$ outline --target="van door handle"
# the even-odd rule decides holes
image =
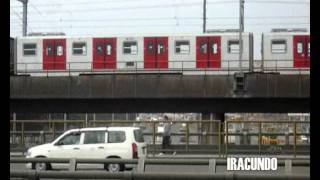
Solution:
[[[98,147],[98,149],[104,149],[104,147]]]
[[[73,149],[73,150],[77,150],[81,149],[76,147],[74,148]]]

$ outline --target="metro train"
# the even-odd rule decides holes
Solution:
[[[261,60],[254,60],[254,43],[253,33],[247,32],[242,33],[243,51],[241,61],[239,61],[239,34],[236,32],[219,32],[200,34],[143,35],[137,36],[110,36],[78,37],[56,36],[42,36],[20,37],[14,39],[13,47],[14,51],[14,73],[17,75],[46,76],[50,75],[55,76],[76,75],[98,73],[128,73],[133,71],[142,73],[155,72],[179,72],[185,74],[223,74],[239,72],[260,72],[301,73],[301,71],[309,73],[310,65],[310,36],[308,32],[273,31],[269,33],[263,33],[261,37]]]

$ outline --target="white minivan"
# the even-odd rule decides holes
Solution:
[[[67,131],[50,143],[33,147],[28,150],[26,158],[78,158],[76,159],[85,158],[92,158],[96,159],[107,158],[135,159],[141,157],[146,156],[146,144],[144,140],[142,131],[137,127],[96,127],[92,128],[72,129]],[[28,163],[26,167],[38,170],[46,170],[61,166],[63,164],[49,163]],[[114,172],[122,171],[126,169],[133,169],[133,164],[105,164],[104,168],[109,171]]]

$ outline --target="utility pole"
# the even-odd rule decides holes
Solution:
[[[203,33],[207,32],[206,31],[206,0],[203,0]]]
[[[240,71],[242,74],[242,60],[243,48],[242,33],[244,30],[244,0],[238,0],[240,1],[239,4],[239,63]]]
[[[23,36],[26,36],[27,34],[27,6],[28,0],[17,0],[20,1],[22,4],[23,2]]]

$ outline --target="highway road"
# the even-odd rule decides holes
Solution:
[[[169,172],[194,173],[204,173],[208,172],[208,166],[196,165],[146,165],[146,167],[145,171],[148,172],[160,172],[162,173]],[[226,170],[226,166],[220,166],[220,165],[216,167],[216,169],[217,173],[226,172],[233,172],[247,174],[283,174],[285,171],[284,166],[278,167],[278,170],[274,171],[228,171]],[[104,171],[103,166],[101,165],[78,165],[77,171],[89,171],[93,172],[97,171],[101,172]],[[292,167],[292,173],[295,174],[309,174],[310,172],[310,167]],[[24,164],[10,164],[10,169],[15,171],[28,170],[25,166]],[[186,156],[184,155],[182,156],[178,155],[174,156],[170,155],[165,155],[167,156],[160,156],[163,158],[169,157],[174,158],[183,158]],[[204,156],[198,155],[193,155],[192,159],[193,158],[210,158],[209,156],[203,155]],[[58,167],[60,168],[52,171],[55,171],[67,170],[62,167]],[[278,158],[291,158],[293,157],[287,156],[278,156]],[[253,156],[257,157],[257,155],[250,155]],[[306,157],[298,157],[301,158],[308,158]],[[135,168],[132,170],[136,170]],[[237,156],[240,157],[241,155]]]

